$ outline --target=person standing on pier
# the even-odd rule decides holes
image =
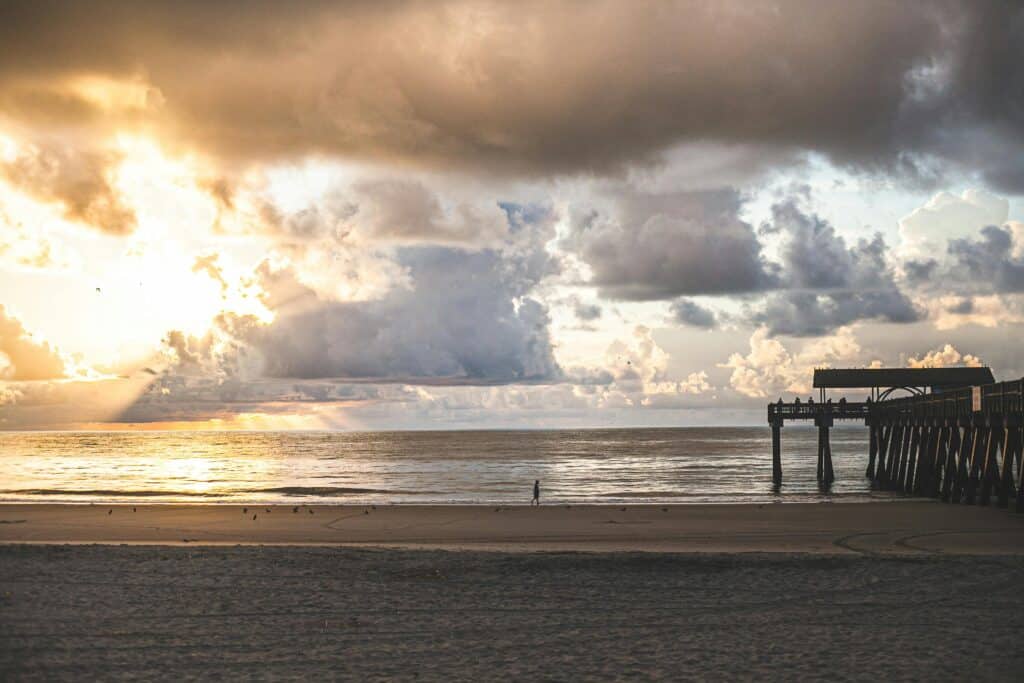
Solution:
[[[539,484],[539,480],[535,480],[533,491],[533,497],[531,501],[531,505],[539,505],[540,488]]]

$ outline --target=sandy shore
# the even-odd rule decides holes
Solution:
[[[489,550],[723,552],[877,553],[892,554],[1024,554],[1024,516],[997,509],[923,502],[898,503],[652,506],[544,506],[540,507],[448,506],[341,506],[257,507],[202,505],[164,506],[0,505],[0,543],[60,543],[233,545],[237,544],[338,545]]]
[[[315,680],[1017,680],[1015,653],[1024,621],[1024,558],[1017,556],[837,556],[784,554],[528,553],[267,546],[212,547],[0,545],[0,680],[216,679]]]
[[[1004,510],[914,502],[868,504],[579,507],[350,507],[242,507],[0,505],[0,680],[160,679],[545,680],[665,679],[678,680],[927,680],[932,679],[1015,680],[1012,657],[1024,622],[1024,517]]]

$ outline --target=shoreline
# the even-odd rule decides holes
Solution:
[[[218,546],[331,546],[532,552],[542,551],[706,553],[780,553],[902,555],[1024,555],[1024,516],[1002,509],[942,504],[928,499],[853,503],[622,505],[400,505],[64,504],[0,504],[0,544],[62,544]]]

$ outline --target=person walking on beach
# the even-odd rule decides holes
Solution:
[[[533,491],[533,497],[531,501],[531,505],[539,505],[540,489],[539,480],[535,480]]]

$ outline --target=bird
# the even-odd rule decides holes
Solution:
[[[620,508],[621,513],[622,512],[624,512],[628,509],[624,507],[622,508]]]
[[[266,509],[266,513],[271,513],[271,509],[267,508]]]
[[[257,518],[257,514],[254,514],[252,518],[254,520],[258,519]]]
[[[137,511],[136,507],[133,507],[133,509],[132,507],[133,513]]]
[[[310,515],[314,514],[314,511],[311,509],[308,510],[308,511]]]
[[[247,508],[244,507],[243,510],[243,514],[247,514]]]
[[[369,513],[369,511],[368,510],[364,510],[364,515],[368,515]]]
[[[95,290],[97,293],[101,293],[101,289],[100,287],[96,287]]]
[[[666,507],[661,508],[662,512],[667,512],[668,510],[668,508]]]
[[[298,511],[298,507],[296,506],[297,507],[293,507],[293,513],[297,513]]]
[[[111,515],[112,513],[112,509],[108,510],[108,515]]]

